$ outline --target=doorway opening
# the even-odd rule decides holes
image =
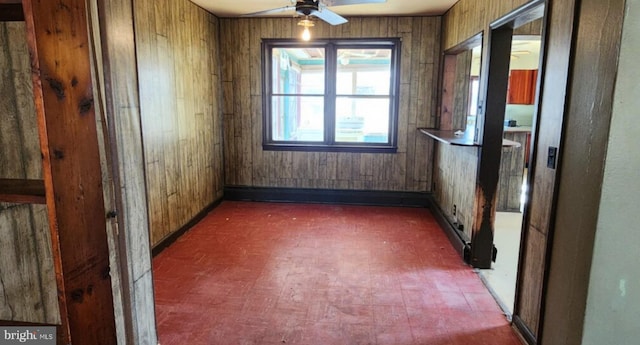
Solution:
[[[513,313],[514,309],[521,243],[521,236],[529,186],[528,169],[531,152],[531,134],[535,127],[537,111],[536,101],[538,96],[541,41],[543,25],[542,16],[528,21],[514,28],[510,44],[509,69],[509,77],[504,115],[503,138],[516,142],[519,146],[502,148],[497,191],[493,240],[496,251],[495,260],[490,269],[480,269],[479,274],[509,318]]]

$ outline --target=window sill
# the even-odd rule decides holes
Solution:
[[[379,145],[381,146],[367,145],[333,145],[311,144],[271,144],[263,144],[263,150],[268,151],[287,151],[310,152],[339,152],[362,153],[397,153],[397,147],[393,146]]]

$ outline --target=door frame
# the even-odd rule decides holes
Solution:
[[[476,126],[476,140],[480,147],[478,159],[478,166],[474,204],[474,221],[472,230],[470,264],[475,268],[486,269],[490,268],[494,258],[494,227],[500,164],[502,152],[502,140],[504,133],[504,115],[506,107],[512,37],[514,29],[533,20],[546,17],[545,8],[546,0],[533,0],[490,24],[490,30],[487,34],[487,46],[483,48],[481,83],[481,89],[485,90],[483,104],[479,105],[479,114]],[[537,98],[540,94],[541,82],[544,69],[543,62],[544,49],[541,49],[538,79],[537,83],[538,91]],[[532,163],[531,157],[535,157],[535,137],[532,132],[531,152],[529,161]],[[546,26],[544,22],[541,46],[544,47],[544,31]],[[538,100],[536,99],[535,112],[536,118],[538,113]],[[500,114],[496,116],[486,116],[489,114]],[[532,125],[534,132],[536,123]]]
[[[529,157],[529,168],[527,174],[528,188],[526,192],[526,202],[524,206],[517,276],[513,317],[513,323],[527,343],[534,345],[537,341],[536,334],[540,334],[541,321],[543,314],[542,303],[544,292],[544,282],[538,302],[538,325],[534,331],[520,316],[522,269],[528,242],[528,227],[531,215],[530,209],[531,193],[536,182],[535,177],[539,128],[540,108],[545,72],[545,62],[548,22],[548,5],[545,0],[530,2],[490,24],[489,40],[487,52],[486,68],[489,72],[485,74],[486,96],[485,114],[503,114],[492,118],[483,117],[484,122],[479,125],[479,137],[483,142],[483,152],[489,159],[481,159],[478,174],[478,186],[491,186],[499,179],[499,160],[497,166],[492,158],[501,157],[501,149],[494,142],[485,153],[485,138],[503,137],[503,128],[509,73],[509,63],[514,29],[539,18],[543,18],[539,64],[539,71],[536,83],[536,92]],[[477,214],[481,241],[476,244],[485,258],[493,248],[493,235],[495,215],[495,199],[493,199],[492,210],[488,211],[480,206]],[[550,240],[540,248],[543,252],[537,254],[546,258],[549,252]],[[546,281],[548,274],[548,260],[545,260],[541,280]],[[476,205],[483,200],[476,195]],[[491,231],[491,243],[487,240]]]

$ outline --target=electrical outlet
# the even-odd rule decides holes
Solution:
[[[454,204],[453,207],[452,214],[452,218],[453,224],[457,224],[458,223],[457,214],[457,205]]]

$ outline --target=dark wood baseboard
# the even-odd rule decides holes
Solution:
[[[322,203],[377,206],[423,207],[429,207],[430,201],[431,193],[413,192],[377,191],[347,190],[309,189],[285,188],[246,187],[229,186],[224,188],[224,200],[240,201],[285,202]]]
[[[223,199],[222,198],[215,201],[200,212],[190,221],[179,229],[163,239],[159,243],[152,247],[152,257],[154,257],[172,244],[186,232],[200,221],[210,212],[214,209],[221,203]]]
[[[514,327],[522,338],[526,341],[527,344],[532,345],[536,344],[536,337],[526,325],[524,321],[517,315],[513,315],[512,322],[512,323]]]
[[[429,207],[437,221],[447,236],[452,245],[466,263],[469,263],[470,259],[470,252],[471,246],[470,241],[463,232],[457,229],[449,220],[438,204],[431,197]]]

